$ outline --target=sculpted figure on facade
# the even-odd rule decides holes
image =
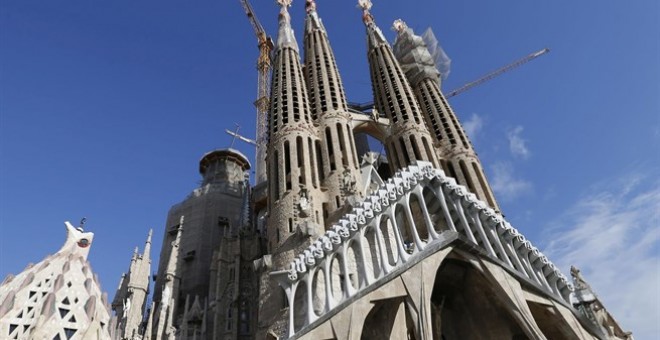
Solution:
[[[308,196],[308,192],[305,188],[301,188],[298,201],[299,215],[304,217],[308,216],[311,206],[311,200]]]
[[[356,184],[357,182],[352,174],[351,170],[345,169],[342,174],[340,188],[342,193],[344,197],[350,196],[356,193]]]
[[[572,278],[573,276],[574,284],[575,288],[579,290],[584,289],[589,289],[590,287],[586,281],[582,276],[580,271],[577,267],[573,266],[571,266],[570,271]]]

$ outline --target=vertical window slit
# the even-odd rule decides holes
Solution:
[[[410,156],[406,147],[405,141],[404,140],[402,136],[399,140],[401,149],[401,153],[403,157],[405,164],[402,164],[402,166],[406,166],[411,164]]]
[[[469,190],[473,193],[477,193],[476,192],[472,178],[466,165],[463,159],[458,162],[461,169],[461,173],[462,172]]]
[[[304,163],[304,149],[303,140],[301,136],[296,137],[297,164],[299,171],[299,176],[298,183],[302,185],[306,185],[306,173]]]
[[[285,160],[284,158],[285,171],[286,191],[291,190],[292,186],[291,179],[291,162],[289,141],[285,141],[284,146],[284,154]]]

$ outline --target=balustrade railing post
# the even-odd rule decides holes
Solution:
[[[415,224],[414,219],[410,207],[411,202],[410,198],[411,192],[404,194],[405,199],[405,203],[403,206],[406,216],[403,218],[407,218],[409,223],[410,231],[412,234],[416,247],[414,253],[418,252],[424,249],[425,245],[419,236],[419,233],[417,229],[417,225]]]
[[[478,245],[478,242],[474,236],[472,229],[470,227],[461,204],[460,202],[461,198],[460,197],[458,198],[459,202],[453,202],[453,205],[465,232],[468,235],[466,235],[473,243]]]
[[[496,253],[492,247],[490,240],[487,236],[485,232],[482,224],[479,218],[478,211],[473,211],[472,213],[471,211],[471,216],[475,223],[475,226],[480,237],[481,237],[482,241],[486,248],[486,249],[492,257],[497,258],[497,254]]]
[[[444,217],[450,229],[455,232],[459,232],[454,224],[454,223],[450,213],[449,210],[448,204],[447,204],[443,188],[444,187],[440,186],[437,188],[433,188],[434,193],[438,199],[440,201]]]
[[[435,231],[435,227],[431,221],[429,212],[428,212],[426,199],[424,197],[422,189],[419,187],[412,191],[416,195],[419,202],[420,200],[420,205],[425,223],[429,234],[430,239],[435,240],[439,239],[439,234]]]
[[[393,206],[389,213],[388,212],[389,217],[389,221],[392,223],[392,227],[395,235],[397,245],[398,253],[398,257],[396,266],[403,263],[407,262],[409,255],[405,249],[405,244],[402,238],[401,231],[396,220],[396,206]],[[401,204],[400,201],[396,204]]]
[[[375,224],[376,241],[378,244],[378,250],[381,255],[380,257],[381,267],[383,270],[383,275],[387,274],[392,271],[393,266],[389,262],[389,257],[387,253],[387,248],[386,248],[384,236],[380,227],[383,222],[382,219],[386,214],[384,213],[374,218]]]
[[[371,284],[372,281],[366,268],[367,258],[365,254],[365,250],[363,242],[368,242],[364,234],[365,228],[363,228],[357,232],[354,237],[354,242],[357,241],[360,254],[361,261],[357,264],[358,268],[358,272],[360,272],[360,279],[358,285],[358,290]],[[373,268],[372,271],[373,274]]]
[[[332,274],[331,265],[332,267],[333,256],[326,256],[323,265],[324,276],[325,286],[326,308],[326,312],[334,308],[335,306],[334,299],[334,295],[331,276]]]
[[[295,334],[295,294],[299,281],[297,281],[292,283],[292,284],[287,291],[287,297],[289,305],[289,337]]]

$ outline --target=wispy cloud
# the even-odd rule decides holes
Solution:
[[[529,158],[530,152],[526,144],[526,142],[521,136],[523,130],[523,126],[517,126],[507,132],[507,138],[509,142],[509,148],[512,155],[525,159]]]
[[[520,196],[528,193],[532,191],[532,183],[524,179],[514,175],[514,170],[511,163],[501,161],[494,164],[491,167],[493,175],[491,182],[491,186],[497,197],[505,201],[510,201]]]
[[[545,239],[550,240],[544,252],[565,272],[572,264],[577,266],[610,312],[620,323],[623,329],[633,331],[635,338],[642,339],[653,339],[660,333],[660,230],[659,226],[660,204],[660,182],[653,178],[645,178],[637,176],[628,176],[623,182],[599,186],[599,191],[586,196],[578,202],[568,211],[561,215],[545,235]]]
[[[481,130],[483,126],[483,119],[478,115],[473,113],[467,121],[466,121],[462,124],[465,131],[468,136],[471,140],[474,140],[477,136]]]

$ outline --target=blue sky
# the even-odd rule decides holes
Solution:
[[[228,146],[232,140],[222,132],[238,123],[245,135],[254,135],[254,101],[256,93],[256,40],[238,1],[56,1],[4,0],[0,8],[0,276],[21,271],[27,263],[40,261],[45,255],[56,251],[64,240],[64,219],[76,223],[85,215],[88,219],[87,228],[97,234],[89,259],[111,297],[136,245],[142,246],[149,228],[153,228],[156,257],[168,208],[185,197],[198,184],[197,161],[207,151]],[[452,72],[442,87],[449,91],[486,73],[541,48],[550,47],[551,53],[450,100],[469,132],[507,218],[567,273],[569,264],[577,264],[615,316],[641,340],[660,332],[660,268],[658,215],[660,205],[660,4],[656,1],[428,1],[375,1],[373,15],[391,41],[395,34],[388,29],[394,19],[401,18],[420,34],[430,25],[452,62]],[[318,7],[331,39],[350,101],[371,101],[364,30],[354,1],[318,1]],[[254,7],[267,30],[274,35],[278,9],[273,1],[253,0]],[[303,0],[296,1],[291,11],[300,44],[304,9]],[[234,147],[251,156],[253,148],[238,141]]]

